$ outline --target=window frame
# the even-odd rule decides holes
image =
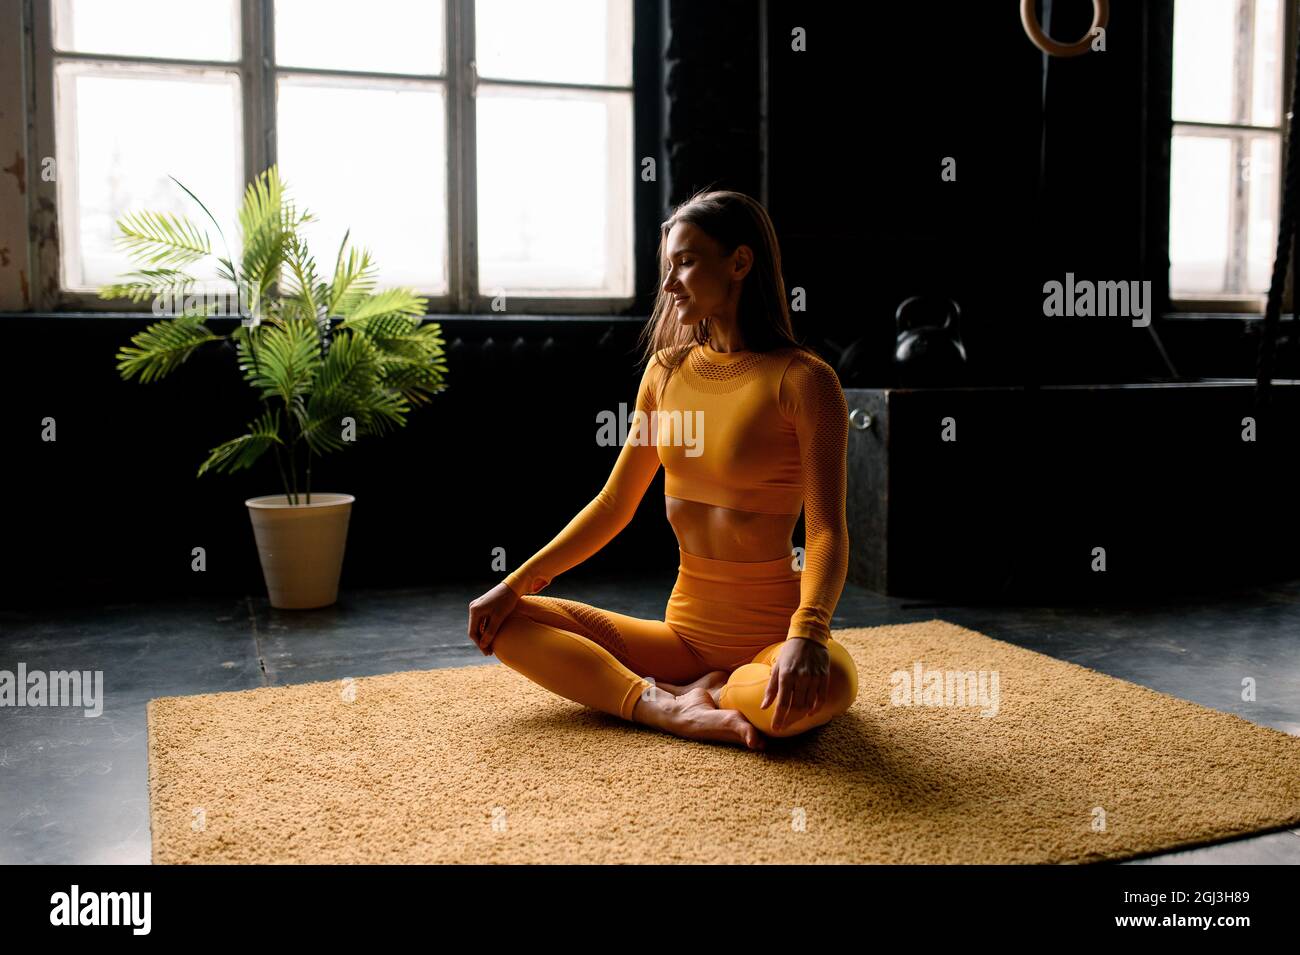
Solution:
[[[1294,3],[1287,0],[1282,3],[1283,35],[1278,126],[1176,120],[1172,115],[1173,77],[1170,73],[1170,109],[1167,154],[1172,162],[1173,137],[1180,127],[1206,130],[1274,131],[1278,134],[1280,160],[1278,173],[1277,210],[1280,217],[1286,182],[1286,167],[1289,144],[1287,137],[1289,119],[1293,108],[1291,97],[1294,79],[1296,13]],[[1263,314],[1267,301],[1267,291],[1253,294],[1231,293],[1220,296],[1177,295],[1169,283],[1169,311],[1176,313],[1202,313]],[[1289,262],[1283,293],[1282,312],[1294,312],[1293,278]],[[1234,192],[1230,221],[1240,226],[1242,209],[1249,204],[1238,187]],[[1165,237],[1169,236],[1173,199],[1171,191],[1165,205]],[[1236,82],[1240,82],[1244,74],[1250,80],[1248,68],[1238,58]],[[1240,167],[1240,139],[1233,146],[1234,165]],[[1174,4],[1170,4],[1170,36],[1173,31]],[[1166,170],[1166,184],[1171,182],[1172,168]],[[1255,8],[1254,0],[1249,0],[1253,23]],[[1250,67],[1253,68],[1253,45],[1250,49]]]
[[[478,291],[476,153],[476,96],[479,86],[554,88],[626,94],[631,102],[632,157],[635,166],[647,151],[638,94],[643,48],[648,39],[637,35],[647,22],[641,0],[628,0],[632,23],[632,82],[628,86],[478,78],[475,66],[475,0],[444,0],[445,72],[417,74],[280,66],[275,65],[274,0],[239,0],[240,58],[230,61],[55,52],[53,39],[54,0],[23,0],[29,31],[27,136],[29,169],[39,170],[44,157],[55,157],[57,118],[54,107],[54,69],[57,62],[77,61],[215,68],[239,74],[243,130],[243,184],[276,160],[276,74],[392,79],[446,88],[448,293],[441,295],[426,293],[428,314],[511,314],[608,315],[625,313],[636,304],[644,282],[641,265],[645,243],[640,222],[650,203],[640,189],[631,187],[633,294],[622,297],[568,297],[507,294],[507,312],[493,312],[493,293]],[[28,206],[32,307],[36,311],[87,311],[149,314],[151,305],[123,299],[100,299],[96,293],[63,289],[57,184],[32,175]],[[301,199],[310,208],[310,196]]]

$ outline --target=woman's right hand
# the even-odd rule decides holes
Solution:
[[[514,609],[521,597],[503,581],[469,604],[469,637],[484,655],[491,655],[491,646],[499,629]]]

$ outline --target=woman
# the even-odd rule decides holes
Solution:
[[[766,736],[791,736],[826,722],[852,705],[857,693],[857,674],[847,650],[830,636],[830,619],[846,579],[849,545],[845,515],[847,404],[834,369],[793,339],[775,232],[763,206],[737,191],[708,191],[690,198],[661,227],[661,288],[644,337],[648,358],[639,389],[631,432],[602,491],[549,543],[469,607],[469,635],[480,649],[550,690],[577,702],[682,736],[738,743],[762,750]],[[679,572],[662,621],[638,618],[536,593],[561,574],[599,551],[627,525],[661,464],[665,470],[665,510],[679,542]],[[802,508],[805,515],[806,553],[802,572],[790,538]]]

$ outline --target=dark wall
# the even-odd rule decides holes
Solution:
[[[445,578],[493,584],[504,575],[489,566],[492,547],[505,547],[510,570],[553,536],[601,488],[618,451],[592,442],[596,413],[633,401],[639,369],[634,340],[657,284],[653,252],[660,222],[677,202],[706,185],[740,189],[765,199],[781,238],[787,287],[806,289],[808,309],[795,315],[796,330],[832,360],[853,341],[866,345],[853,387],[892,384],[893,311],[904,296],[936,292],[959,300],[970,363],[954,384],[1136,381],[1170,374],[1157,340],[1183,375],[1253,375],[1253,343],[1245,322],[1154,323],[1153,330],[1134,329],[1127,321],[1046,319],[1041,285],[1049,279],[1150,280],[1163,289],[1171,1],[1113,3],[1106,52],[1050,62],[1044,183],[1041,55],[1026,39],[1013,3],[817,4],[638,0],[638,155],[659,154],[661,179],[637,185],[641,303],[621,319],[440,316],[449,346],[449,389],[398,432],[318,462],[314,487],[356,494],[343,587],[421,585]],[[243,499],[280,490],[270,458],[253,473],[194,477],[209,448],[238,434],[256,408],[229,352],[212,346],[172,379],[146,386],[118,379],[112,357],[149,319],[5,314],[5,538],[2,605],[144,599],[169,593],[261,593],[261,578]],[[575,573],[673,567],[677,545],[663,514],[661,474],[626,532]],[[1062,39],[1084,33],[1088,3],[1057,3],[1049,31]],[[207,548],[207,573],[189,570],[194,546]],[[58,442],[39,440],[44,417],[57,420]],[[944,156],[957,159],[957,182],[940,181]],[[807,52],[789,49],[794,27],[806,29]]]
[[[896,306],[907,295],[936,293],[959,301],[971,383],[1023,384],[1058,381],[1125,381],[1163,373],[1148,333],[1119,322],[1043,319],[1043,283],[1072,271],[1078,279],[1113,280],[1155,279],[1158,269],[1144,261],[1146,143],[1141,124],[1151,51],[1161,41],[1149,22],[1172,10],[1171,4],[1112,3],[1106,51],[1049,60],[1046,143],[1043,132],[1043,55],[1025,36],[1015,4],[956,3],[772,6],[772,210],[785,241],[789,282],[810,287],[808,322],[842,344],[867,335],[879,360],[861,387],[888,382]],[[1051,33],[1064,40],[1085,35],[1091,4],[1052,2]],[[807,28],[809,53],[790,52],[791,29]],[[957,179],[945,183],[940,176],[943,157],[955,158]]]
[[[282,490],[274,459],[266,454],[251,471],[195,476],[212,447],[239,435],[260,410],[226,343],[208,343],[173,375],[148,384],[120,381],[113,356],[144,323],[102,316],[6,317],[9,354],[24,357],[11,365],[5,388],[6,436],[3,475],[6,510],[0,607],[43,602],[114,602],[193,593],[264,593],[245,499]],[[635,323],[616,326],[597,320],[552,327],[543,319],[496,319],[486,332],[481,319],[446,320],[448,388],[427,407],[411,411],[407,426],[315,461],[312,490],[355,494],[342,587],[425,585],[441,579],[499,581],[490,564],[492,547],[506,547],[509,570],[533,552],[599,491],[618,451],[593,442],[597,414],[635,401]],[[675,558],[675,538],[663,518],[661,478],[641,508],[658,509],[582,567],[597,571],[640,561],[661,568]],[[192,548],[206,549],[206,572],[191,571]],[[42,421],[54,419],[57,441],[41,441]],[[214,330],[227,335],[234,320],[211,320]]]

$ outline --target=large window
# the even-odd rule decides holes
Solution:
[[[381,268],[379,284],[411,286],[428,296],[434,310],[499,310],[619,311],[634,294],[632,0],[242,0],[30,0],[35,27],[36,158],[52,157],[57,174],[40,183],[59,241],[37,247],[43,290],[57,292],[51,306],[105,306],[94,291],[133,267],[114,241],[115,221],[125,212],[144,209],[176,212],[206,224],[202,211],[169,177],[180,180],[208,205],[232,243],[242,190],[264,167],[277,163],[297,202],[319,218],[304,229],[316,258],[331,260],[346,229],[352,242],[370,248]],[[124,301],[109,304],[124,311],[141,308]]]
[[[1284,0],[1176,0],[1174,22],[1169,244],[1171,300],[1178,309],[1260,310],[1269,286],[1276,248],[1281,196],[1283,128],[1288,75],[1286,39],[1293,28]]]

